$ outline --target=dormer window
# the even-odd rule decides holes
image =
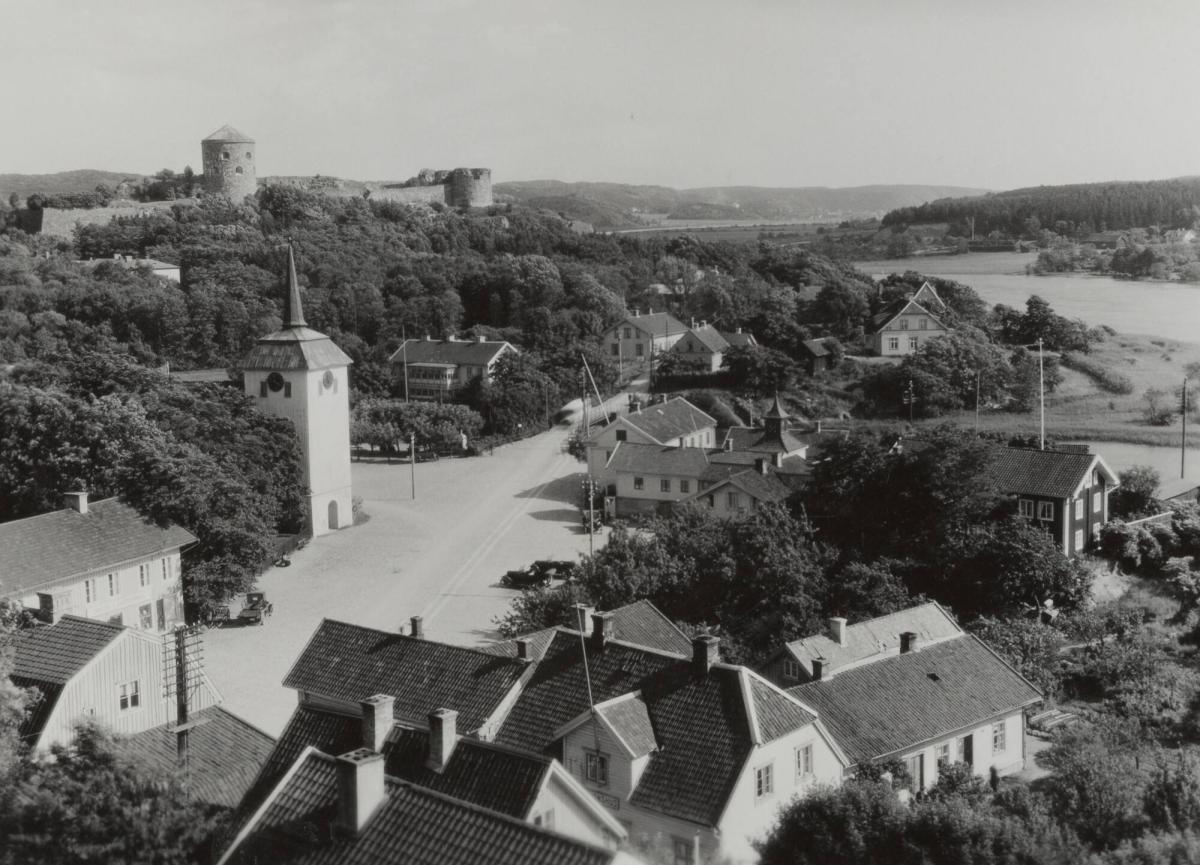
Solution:
[[[609,775],[609,756],[599,751],[585,753],[585,776],[587,780],[600,786],[607,786]]]

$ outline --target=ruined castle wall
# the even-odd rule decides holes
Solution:
[[[447,187],[442,184],[428,186],[394,187],[386,186],[372,190],[370,200],[377,201],[392,201],[407,204],[447,203]]]
[[[168,211],[181,200],[154,202],[113,201],[109,206],[89,209],[66,209],[46,208],[42,209],[41,234],[71,240],[76,225],[108,224],[114,217],[128,217],[152,214],[157,211]]]

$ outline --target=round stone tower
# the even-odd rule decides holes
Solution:
[[[202,140],[204,187],[208,195],[228,197],[233,203],[241,204],[246,196],[255,194],[257,187],[255,163],[255,141],[227,124]]]
[[[447,203],[454,207],[490,207],[493,201],[490,169],[484,168],[469,169],[465,168],[457,168],[450,172],[447,182]]]

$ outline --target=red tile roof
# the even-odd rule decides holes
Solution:
[[[282,682],[286,687],[356,704],[379,693],[395,696],[398,718],[423,725],[431,711],[444,707],[457,709],[459,730],[466,734],[479,730],[529,667],[525,662],[517,659],[325,619]]]
[[[1042,694],[974,636],[964,635],[916,651],[883,659],[787,690],[813,709],[854,764],[894,754],[1021,709],[1042,699]]]
[[[179,526],[161,527],[148,520],[133,508],[113,498],[91,502],[85,514],[67,508],[0,524],[0,596],[19,597],[56,581],[82,576],[126,563],[163,555],[195,541],[195,536]]]
[[[530,825],[522,821],[391,777],[385,781],[386,798],[354,838],[334,830],[338,791],[335,759],[317,751],[305,751],[294,770],[273,793],[261,815],[251,823],[246,837],[228,854],[232,863],[287,863],[291,865],[375,865],[391,861],[408,865],[608,865],[615,854]]]

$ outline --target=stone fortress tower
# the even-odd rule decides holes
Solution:
[[[246,196],[255,194],[257,187],[255,160],[255,141],[229,125],[225,125],[201,141],[204,189],[208,195],[228,197],[233,203],[241,204]]]
[[[325,335],[308,328],[303,315],[293,251],[289,244],[287,285],[283,329],[261,338],[243,361],[245,393],[254,399],[260,411],[292,420],[300,440],[304,484],[308,489],[308,514],[312,535],[316,537],[353,524],[350,451],[350,425],[348,367],[353,361]]]

